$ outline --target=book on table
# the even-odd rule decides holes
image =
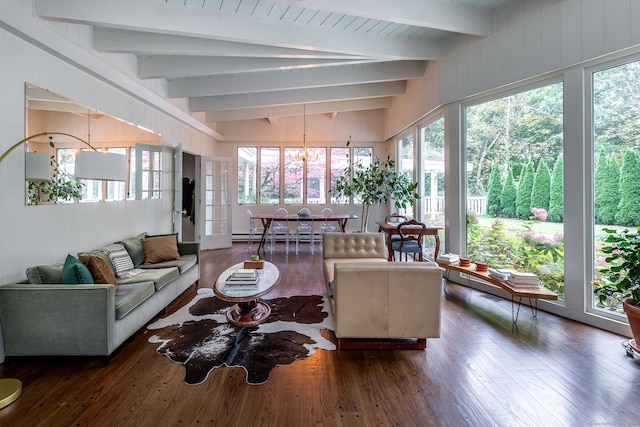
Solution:
[[[438,256],[437,261],[438,263],[447,264],[455,264],[459,263],[459,255],[451,253],[446,253]]]
[[[238,269],[231,274],[226,280],[225,283],[226,287],[256,287],[258,283],[259,279],[259,275],[255,269]]]
[[[231,276],[231,277],[238,278],[242,277],[243,278],[252,278],[257,277],[258,274],[256,269],[254,268],[241,268],[243,269],[238,269],[233,272]]]

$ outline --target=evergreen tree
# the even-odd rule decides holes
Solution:
[[[554,222],[562,222],[564,217],[564,202],[563,179],[563,159],[561,154],[556,159],[553,170],[551,180],[550,198],[548,214],[548,220]]]
[[[626,226],[633,226],[640,225],[640,165],[637,153],[631,149],[624,153],[622,168],[620,174],[620,188],[619,186],[620,199],[615,217],[616,224]]]
[[[523,171],[520,180],[518,184],[516,204],[516,218],[528,219],[531,215],[531,196],[533,187],[534,175],[533,166],[531,162],[528,162]]]
[[[551,175],[545,160],[541,159],[538,164],[534,179],[531,197],[531,208],[541,208],[547,211],[549,210]]]
[[[498,164],[494,162],[492,165],[487,197],[487,214],[491,216],[500,216],[500,208],[502,188],[502,183],[500,174],[500,170]]]
[[[500,212],[503,217],[515,217],[516,211],[516,207],[517,189],[515,183],[515,181],[511,167],[508,167],[507,174],[502,190],[501,194],[500,203]]]
[[[596,185],[594,191],[598,192],[602,192],[599,203],[599,208],[596,212],[596,222],[602,224],[607,224],[611,225],[616,224],[615,218],[620,200],[620,169],[617,160],[613,154],[607,161],[604,176],[601,183]],[[598,186],[602,186],[601,190]]]
[[[604,199],[606,198],[610,190],[605,186],[606,182],[606,173],[609,166],[609,160],[603,147],[599,152],[595,167],[594,178],[594,216],[596,224],[607,224],[602,218],[602,211],[606,204]]]

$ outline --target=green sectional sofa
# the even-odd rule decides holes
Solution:
[[[127,250],[119,252],[120,259],[112,257],[113,253],[103,248],[78,254],[78,258],[68,256],[66,262],[48,266],[35,266],[27,269],[27,279],[17,283],[0,285],[0,321],[6,357],[55,355],[60,356],[104,356],[106,360],[124,342],[182,293],[199,279],[199,244],[195,242],[178,242],[175,235],[152,236],[143,233],[110,246]],[[134,268],[122,272],[122,258]],[[92,260],[104,268],[97,272],[87,260]],[[81,264],[91,268],[90,276]]]

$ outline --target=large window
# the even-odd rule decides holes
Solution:
[[[124,200],[126,197],[126,182],[122,181],[106,181],[107,192],[106,195],[106,200]],[[106,152],[124,155],[126,156],[128,150],[124,147],[119,148],[108,148]]]
[[[414,138],[413,134],[410,134],[398,140],[398,161],[396,164],[396,169],[406,177],[411,182],[415,182],[414,175]],[[407,206],[402,213],[410,217],[414,216],[414,206]]]
[[[284,147],[284,204],[301,204],[303,200],[304,179],[303,174],[304,162],[301,160],[300,155],[302,148],[298,147]]]
[[[332,147],[330,150],[330,188],[334,188],[337,178],[342,175],[349,164],[349,157],[350,149],[346,147]],[[348,198],[344,197],[337,197],[332,195],[330,200],[331,204],[345,204],[349,202]]]
[[[237,168],[238,166],[237,175],[238,181],[237,204],[256,203],[256,195],[257,179],[256,181],[258,152],[256,147],[239,147],[237,155]]]
[[[306,191],[306,203],[311,204],[325,204],[327,192],[326,184],[327,180],[326,153],[326,148],[322,147],[308,148],[310,156],[315,161],[306,162]]]
[[[324,147],[307,147],[307,159],[303,160],[303,149],[299,147],[238,147],[237,155],[238,187],[237,203],[242,204],[249,203],[272,204],[326,204],[328,195],[338,176],[342,175],[349,162],[351,149],[347,147],[331,147],[329,153],[329,164],[327,156],[328,149]],[[366,165],[371,163],[373,152],[371,147],[353,149],[353,159]],[[348,200],[331,197],[331,204],[346,204]],[[256,196],[256,176],[258,176],[260,184]]]
[[[422,189],[421,198],[418,202],[421,204],[422,220],[427,223],[445,228],[445,220],[444,216],[445,200],[444,186],[445,182],[444,139],[444,118],[440,118],[431,123],[421,127],[419,131],[420,149],[420,157],[421,161],[419,169],[419,177],[422,183]],[[445,239],[441,239],[441,250],[444,251]]]
[[[161,197],[162,156],[161,149],[163,147],[143,144],[136,144],[135,153],[136,171],[135,176],[136,190],[135,194],[137,199],[156,199]]]
[[[370,166],[373,162],[373,147],[353,147],[353,164],[360,164],[364,167]],[[358,197],[354,197],[352,202],[355,204],[362,204],[362,200]]]
[[[466,108],[467,200],[467,252],[472,258],[489,260],[495,268],[509,268],[536,273],[546,287],[564,297],[564,252],[563,133],[563,84],[557,83],[551,85],[472,106]]]
[[[640,104],[637,97],[640,92],[640,62],[634,62],[598,71],[593,74],[593,130],[594,152],[594,242],[594,280],[603,280],[598,270],[606,266],[605,255],[601,251],[605,234],[603,228],[618,230],[629,229],[632,233],[640,222],[640,162],[639,158],[640,142]],[[617,298],[612,297],[597,307],[612,312],[622,313],[621,303]],[[593,299],[593,304],[599,302]]]
[[[260,202],[266,204],[280,204],[280,149],[275,147],[260,147]]]
[[[94,180],[81,180],[83,184],[81,194],[82,194],[81,201],[124,200],[126,197],[126,182]],[[75,164],[75,154],[77,150],[74,148],[60,148],[56,150],[56,162],[59,175],[66,177],[65,179],[73,179]],[[127,149],[123,147],[121,148],[108,148],[107,152],[125,155],[127,154]],[[63,200],[59,198],[58,203],[67,203],[74,201],[71,199]],[[96,148],[97,151],[103,151],[99,148]],[[106,194],[105,198],[102,194]]]

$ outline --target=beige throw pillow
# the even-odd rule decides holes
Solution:
[[[168,261],[181,259],[177,247],[176,235],[167,235],[165,236],[159,236],[146,238],[142,239],[145,257],[144,264],[151,264]]]

